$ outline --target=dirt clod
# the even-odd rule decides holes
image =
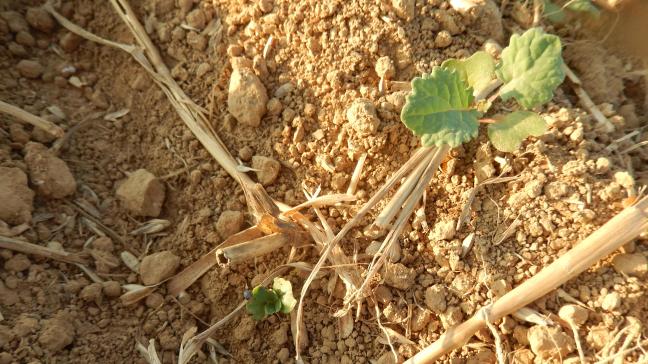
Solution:
[[[256,170],[255,173],[259,182],[260,183],[265,186],[268,186],[274,183],[280,172],[281,164],[277,161],[271,158],[257,155],[252,157],[252,168]]]
[[[619,254],[613,258],[612,263],[615,270],[620,273],[623,274],[640,277],[644,277],[648,271],[648,262],[646,257],[642,254]]]
[[[155,217],[159,216],[165,197],[165,185],[151,173],[144,169],[139,169],[131,174],[119,187],[116,192],[117,197],[121,200],[125,207],[132,213],[138,216],[148,216]]]
[[[0,13],[0,17],[6,22],[9,28],[12,32],[17,33],[21,31],[28,31],[29,29],[28,24],[23,16],[19,12],[15,11],[5,11]]]
[[[56,353],[72,343],[75,337],[75,328],[73,324],[74,319],[71,316],[67,311],[59,311],[50,319],[46,320],[44,324],[38,340],[43,347],[51,353]]]
[[[434,242],[442,240],[451,240],[454,236],[456,232],[455,222],[450,220],[442,221],[436,223],[432,232],[429,237],[430,241]]]
[[[29,170],[30,180],[39,194],[45,197],[53,199],[60,199],[66,197],[75,193],[77,185],[75,179],[66,163],[61,159],[55,155],[45,146],[39,143],[30,142],[25,147],[25,161]]]
[[[588,310],[578,305],[568,304],[561,307],[559,311],[559,316],[564,320],[568,322],[572,323],[577,326],[584,324],[587,320],[589,314]]]
[[[375,133],[378,129],[380,121],[376,113],[376,109],[373,103],[367,99],[356,99],[348,108],[346,112],[346,116],[352,128],[361,136],[371,135]]]
[[[575,348],[573,339],[562,331],[560,328],[537,325],[532,327],[528,331],[528,338],[531,348],[531,349],[536,356],[542,359],[553,359],[564,358],[568,354],[572,352]]]
[[[35,79],[40,77],[44,73],[44,68],[39,62],[30,60],[21,60],[16,66],[16,68],[20,74],[24,77],[31,79]]]
[[[216,228],[222,238],[225,239],[241,231],[243,225],[245,221],[243,212],[237,211],[227,210],[220,215],[216,224]]]
[[[7,271],[17,272],[21,272],[27,270],[31,266],[31,262],[27,256],[23,254],[16,254],[5,262],[4,267]]]
[[[100,283],[92,283],[82,288],[79,294],[79,298],[87,302],[94,302],[98,304],[102,302],[103,296],[103,285]]]
[[[391,59],[387,55],[379,58],[376,62],[375,66],[375,70],[378,76],[383,78],[389,79],[393,77],[395,73],[395,67]]]
[[[384,275],[385,283],[390,286],[398,289],[405,290],[409,289],[413,285],[416,273],[413,269],[409,268],[404,265],[400,263],[393,264],[391,263],[386,263],[384,270]]]
[[[443,313],[446,309],[446,290],[443,286],[439,285],[435,285],[426,289],[425,294],[425,302],[428,308],[429,308],[434,312],[438,314]]]
[[[53,31],[56,25],[55,21],[52,17],[48,12],[41,8],[28,8],[25,18],[28,24],[33,28],[37,30],[45,33],[49,33]]]
[[[617,292],[611,292],[604,296],[602,301],[601,304],[601,308],[607,311],[613,311],[617,309],[621,306],[621,297],[619,293]]]
[[[392,5],[397,15],[402,18],[406,20],[412,20],[415,15],[415,0],[392,0]]]
[[[228,103],[228,110],[237,121],[248,126],[256,127],[260,125],[261,119],[266,111],[266,104],[268,100],[267,92],[260,80],[252,70],[246,67],[240,67],[233,70],[230,80],[229,86]]]
[[[103,292],[106,297],[113,298],[118,297],[120,296],[122,292],[121,285],[116,281],[107,281],[103,283]]]
[[[21,170],[17,168],[0,167],[0,195],[0,201],[3,201],[0,205],[0,219],[11,224],[20,224],[30,222],[33,208],[33,204],[34,192],[27,186],[27,175]]]
[[[162,251],[147,256],[143,258],[140,264],[140,274],[142,281],[145,285],[154,285],[173,275],[177,269],[180,263],[180,258],[171,252],[169,251]]]

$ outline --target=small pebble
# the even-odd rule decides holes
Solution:
[[[16,67],[18,71],[22,76],[27,78],[34,79],[38,78],[43,74],[44,68],[39,62],[30,60],[21,60]]]

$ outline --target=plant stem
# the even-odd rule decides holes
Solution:
[[[429,153],[412,172],[401,185],[390,201],[376,219],[374,225],[382,229],[387,228],[393,219],[403,206],[403,204],[413,189],[417,184],[426,167],[430,162],[434,155],[434,147],[424,147],[422,149]]]
[[[418,149],[414,154],[395,174],[390,177],[383,187],[376,192],[372,197],[351,220],[347,222],[333,240],[328,243],[315,266],[302,287],[298,307],[297,305],[296,318],[297,324],[299,325],[303,316],[303,301],[308,291],[310,284],[316,276],[331,252],[350,230],[357,225],[366,214],[370,211],[373,206],[381,200],[398,181],[402,178],[422,160],[426,155],[424,150]],[[296,360],[301,360],[300,350],[299,335],[295,336]]]
[[[383,241],[379,250],[374,256],[368,272],[363,283],[358,291],[352,296],[345,300],[348,308],[353,300],[361,299],[367,286],[372,280],[373,277],[383,265],[384,261],[389,254],[385,254],[398,239],[405,225],[422,196],[430,181],[436,172],[444,158],[450,149],[446,144],[438,147],[426,165],[422,164],[425,168],[420,177],[416,182],[418,182],[410,194],[406,196],[407,198],[397,218],[393,228]]]
[[[64,133],[63,129],[49,121],[42,118],[38,116],[32,114],[20,108],[2,101],[0,99],[0,112],[8,114],[24,122],[28,123],[45,131],[53,136],[58,138],[63,137]]]

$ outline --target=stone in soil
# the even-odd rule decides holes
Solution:
[[[389,79],[393,77],[395,73],[395,67],[391,59],[387,56],[383,56],[378,59],[375,64],[375,70],[378,76],[387,79]]]
[[[621,297],[619,293],[617,292],[611,292],[604,296],[602,301],[601,304],[601,308],[607,311],[614,311],[618,309],[621,305]]]
[[[17,71],[19,72],[21,76],[31,79],[35,79],[41,76],[44,72],[44,68],[39,62],[30,60],[21,60],[16,66]]]
[[[28,167],[31,183],[35,186],[38,193],[46,198],[59,199],[66,197],[75,193],[77,185],[75,180],[66,163],[55,155],[45,146],[39,143],[30,142],[25,146],[24,150],[26,154],[24,159]]]
[[[446,289],[441,285],[437,284],[426,289],[425,294],[425,302],[428,308],[429,308],[436,313],[439,314],[445,311],[447,303],[446,300]]]
[[[560,328],[537,325],[532,327],[528,331],[528,338],[531,349],[536,356],[541,359],[556,359],[565,357],[575,349],[574,342],[572,337],[562,332]]]
[[[255,172],[258,180],[263,186],[267,186],[271,185],[275,181],[279,174],[281,166],[279,162],[271,158],[266,157],[262,156],[253,156],[252,159],[252,168],[256,170]]]
[[[648,271],[648,261],[646,257],[642,254],[637,253],[635,254],[620,254],[615,256],[612,260],[612,264],[615,270],[620,273],[627,275],[640,277],[644,277]]]
[[[407,267],[400,263],[393,264],[391,263],[386,263],[384,269],[384,274],[385,284],[398,289],[405,290],[409,289],[413,284],[416,277],[416,271],[413,269]]]
[[[235,211],[227,210],[220,215],[216,224],[216,228],[221,237],[225,239],[241,231],[243,225],[245,221],[243,213],[239,211]]]
[[[368,136],[376,133],[379,127],[380,121],[377,115],[375,106],[369,99],[355,99],[346,111],[346,116],[352,128],[361,136]]]
[[[28,8],[25,17],[28,24],[33,28],[44,33],[50,33],[56,27],[56,23],[52,17],[47,11],[42,8]]]
[[[165,199],[165,186],[155,175],[144,169],[139,169],[131,174],[118,188],[116,192],[117,196],[127,209],[133,214],[139,216],[143,216],[158,217]]]
[[[433,232],[429,236],[430,241],[434,242],[442,240],[451,240],[454,236],[456,232],[455,226],[455,222],[451,220],[441,221],[435,224]]]
[[[34,192],[28,186],[27,175],[21,170],[17,168],[4,167],[0,167],[0,201],[3,201],[0,205],[0,219],[8,223],[17,225],[30,222],[33,209],[33,204]]]
[[[229,86],[228,103],[228,110],[237,121],[248,126],[256,127],[260,125],[262,118],[266,111],[266,104],[268,100],[267,92],[264,85],[252,70],[246,67],[241,67],[233,70],[230,80]]]
[[[165,279],[171,277],[176,271],[180,263],[180,258],[171,252],[169,251],[163,251],[146,256],[142,260],[139,268],[142,281],[145,285],[153,285],[159,283]]]
[[[28,31],[29,29],[28,24],[24,18],[19,12],[15,11],[5,11],[0,13],[0,17],[7,22],[8,27],[12,32],[17,33],[21,31]]]
[[[413,19],[415,15],[415,0],[392,0],[392,5],[395,12],[399,17],[408,21]]]
[[[583,324],[587,321],[589,313],[588,310],[578,305],[568,304],[561,307],[559,311],[559,316],[564,320],[568,322],[572,323],[577,326],[579,326]]]
[[[31,262],[27,256],[23,254],[17,254],[5,261],[4,266],[5,270],[12,272],[21,272],[27,270],[31,266]]]
[[[42,347],[50,353],[50,354],[58,352],[73,342],[75,335],[74,319],[67,311],[59,311],[54,317],[45,321],[38,340]]]

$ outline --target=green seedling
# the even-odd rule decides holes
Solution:
[[[594,17],[600,17],[600,9],[590,0],[569,0],[564,5],[560,6],[550,0],[544,0],[544,5],[543,16],[553,23],[562,23],[567,19],[566,11],[569,11],[588,14]]]
[[[402,121],[414,134],[420,137],[424,147],[447,145],[454,147],[469,141],[477,136],[480,119],[490,106],[482,104],[487,95],[481,95],[494,85],[501,85],[496,95],[504,101],[514,99],[523,110],[493,117],[488,127],[488,137],[496,148],[505,152],[511,152],[517,149],[523,140],[530,136],[540,136],[546,131],[546,124],[540,115],[528,110],[542,105],[552,99],[554,90],[564,81],[563,61],[561,54],[561,43],[559,37],[545,33],[539,28],[533,28],[520,35],[512,35],[509,46],[502,51],[501,58],[497,63],[487,52],[478,52],[464,60],[452,59],[433,69],[431,73],[415,78],[412,82],[412,92],[408,97],[401,114]],[[479,99],[475,99],[474,95],[480,95]]]
[[[286,313],[290,313],[297,302],[293,295],[291,281],[278,277],[273,280],[273,284],[272,288],[268,288],[261,286],[256,286],[247,299],[246,309],[252,316],[256,320],[261,320],[269,316],[278,312]]]

